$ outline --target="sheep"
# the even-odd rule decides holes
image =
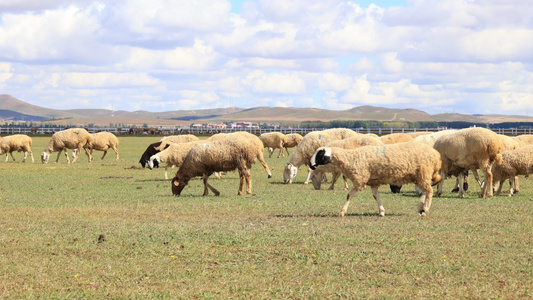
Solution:
[[[198,137],[192,134],[188,134],[184,135],[176,135],[163,137],[160,141],[163,142],[158,146],[156,150],[161,151],[167,148],[169,144],[176,143],[183,143],[195,141],[200,140]]]
[[[495,132],[484,128],[475,127],[473,128],[461,129],[454,133],[442,136],[435,141],[434,148],[441,153],[443,163],[442,164],[441,174],[443,181],[439,183],[437,194],[439,197],[442,193],[442,190],[444,178],[448,175],[453,175],[459,177],[459,197],[464,197],[463,180],[463,172],[468,170],[479,169],[483,171],[487,184],[483,185],[480,197],[485,197],[489,198],[493,196],[492,186],[493,182],[491,168],[494,163],[501,164],[502,160],[503,143],[501,138]]]
[[[326,145],[328,147],[337,147],[347,149],[354,149],[363,146],[380,146],[385,145],[379,139],[371,136],[365,135],[358,135],[356,136],[342,140],[338,140],[331,142]],[[320,189],[322,181],[325,172],[333,172],[332,182],[328,190],[333,190],[335,183],[341,174],[340,170],[336,169],[334,165],[324,165],[316,168],[312,173],[311,178],[313,185],[316,190]],[[345,190],[349,189],[348,188],[348,184],[344,175]]]
[[[303,138],[303,136],[297,133],[292,133],[286,135],[287,142],[283,145],[287,153],[287,155],[290,155],[288,148],[292,148],[297,146]]]
[[[379,216],[383,217],[386,213],[379,197],[378,188],[382,184],[397,185],[409,183],[414,183],[422,189],[418,210],[420,216],[425,216],[429,211],[431,204],[433,191],[432,184],[440,181],[441,158],[439,152],[426,144],[412,141],[409,142],[379,146],[365,146],[354,149],[344,149],[336,147],[320,147],[313,155],[310,162],[312,170],[321,165],[332,164],[354,183],[348,194],[346,201],[338,216],[344,217],[346,213],[351,200],[355,193],[362,190],[367,186],[371,187],[373,195],[378,204]]]
[[[6,157],[5,162],[7,162],[10,154],[14,162],[16,160],[12,153],[15,151],[19,152],[24,151],[24,156],[22,162],[25,162],[29,152],[33,164],[34,158],[31,149],[32,142],[32,138],[26,135],[20,134],[15,135],[7,136],[0,138],[0,155],[5,153]]]
[[[388,134],[380,137],[380,140],[385,144],[392,144],[404,142],[411,141],[415,138],[414,136],[408,133],[391,133],[393,134]]]
[[[454,133],[458,131],[454,129],[446,129],[448,130],[444,130],[432,133],[425,135],[421,135],[414,138],[415,141],[417,141],[425,143],[429,145],[433,146],[436,140],[441,136]]]
[[[139,161],[143,168],[145,168],[146,164],[148,164],[149,161],[151,157],[152,156],[160,151],[158,150],[160,146],[162,143],[161,141],[150,144],[149,146],[148,146],[142,155]],[[169,145],[168,143],[164,149],[163,147],[163,150],[167,148]]]
[[[41,156],[42,163],[48,163],[48,161],[52,152],[59,151],[57,156],[56,163],[58,162],[61,152],[65,150],[65,155],[68,163],[71,164],[67,153],[67,149],[78,149],[78,153],[71,163],[75,163],[78,158],[82,148],[84,149],[90,163],[92,158],[90,153],[85,146],[92,143],[92,138],[90,134],[85,129],[79,128],[71,128],[54,133],[51,138],[47,146]]]
[[[284,144],[288,143],[287,142],[287,139],[283,133],[279,132],[270,132],[268,133],[264,133],[259,136],[259,138],[262,142],[264,146],[265,147],[274,149],[272,150],[271,152],[269,148],[269,158],[271,157],[275,149],[279,149],[278,159],[281,156],[285,157],[284,152]]]
[[[170,144],[166,149],[151,156],[148,162],[148,167],[151,169],[159,167],[159,164],[163,162],[166,163],[165,172],[165,179],[168,179],[168,166],[180,166],[185,158],[190,149],[196,144],[202,141],[199,140],[185,143]]]
[[[218,139],[204,143],[198,143],[192,147],[186,156],[181,166],[172,180],[172,191],[173,195],[179,196],[191,178],[198,176],[202,176],[204,185],[204,191],[203,196],[208,196],[208,187],[216,196],[220,195],[220,192],[207,183],[209,177],[213,172],[228,171],[238,169],[240,180],[239,189],[237,195],[242,195],[244,191],[244,187],[246,184],[246,195],[252,194],[252,185],[250,168],[252,164],[259,160],[268,174],[269,179],[272,177],[270,170],[263,157],[264,151],[263,144],[256,135],[244,132],[230,134]]]
[[[511,196],[516,192],[513,186],[513,181],[516,181],[517,175],[523,175],[527,176],[533,173],[533,145],[528,145],[512,150],[507,150],[502,153],[502,161],[501,165],[493,165],[492,170],[493,178],[494,182],[501,182],[495,194],[500,195],[503,183],[508,178],[511,186],[508,195]]]
[[[520,146],[525,146],[531,144],[533,144],[533,135],[520,135],[512,138],[519,142]]]
[[[331,141],[345,139],[359,134],[354,131],[344,128],[337,128],[335,129],[330,129],[322,131],[314,131],[305,135],[291,156],[283,171],[284,183],[291,184],[297,173],[298,169],[301,165],[309,165],[309,162],[316,149],[327,144]],[[309,168],[307,180],[303,183],[308,184],[310,180],[311,171]]]
[[[92,143],[89,145],[88,143],[85,147],[89,149],[92,157],[93,150],[103,151],[104,153],[100,160],[103,160],[107,153],[107,149],[113,149],[116,154],[116,160],[119,160],[119,153],[117,148],[119,144],[119,140],[113,133],[109,132],[100,132],[91,134],[92,139]],[[73,157],[77,156],[77,149],[74,149],[72,153]]]

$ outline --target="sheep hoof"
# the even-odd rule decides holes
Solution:
[[[385,216],[385,212],[380,212],[379,215],[380,217],[384,217]]]
[[[343,211],[341,211],[338,216],[340,217],[344,217],[345,216],[345,212]]]
[[[419,212],[419,216],[424,217],[426,216],[426,214],[425,210],[420,210]]]
[[[268,175],[268,178],[272,178],[272,175]]]

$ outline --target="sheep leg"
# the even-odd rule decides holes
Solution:
[[[499,181],[498,183],[497,192],[496,190],[496,195],[498,195],[498,197],[501,193],[502,188],[504,183],[504,181]]]
[[[81,148],[80,145],[77,149],[76,154],[74,157],[74,158],[72,162],[73,163],[75,163],[77,160],[81,152]],[[65,155],[67,153],[66,149],[65,151]],[[87,151],[86,149],[85,151]]]
[[[515,194],[519,193],[519,180],[518,176],[514,176],[513,185],[513,194]]]
[[[333,172],[332,177],[332,182],[329,188],[327,189],[332,190],[334,189],[334,186],[339,177],[340,177],[341,173],[342,172]]]
[[[305,184],[309,184],[309,183],[311,179],[311,175],[312,171],[309,167],[308,170],[308,174],[305,182],[303,183]]]
[[[11,156],[14,162],[15,161],[16,161],[15,157],[13,155],[13,151],[9,152],[9,153]]]
[[[102,151],[104,152],[102,158],[101,156],[101,160],[103,160],[107,153],[107,150]],[[91,156],[92,154],[92,149],[91,151]]]
[[[269,147],[268,149],[269,157],[270,159],[274,151],[274,149]]]
[[[28,152],[26,151],[24,151],[24,155],[22,161],[23,162],[25,162],[27,158]]]
[[[68,158],[67,149],[60,149],[58,153],[58,155],[56,159],[56,163],[58,163],[60,156],[60,155],[62,152],[63,151],[64,151],[67,159],[67,163],[70,164],[70,159]]]
[[[168,180],[168,169],[169,165],[167,164],[165,167],[165,175],[164,173],[165,180]]]
[[[32,152],[31,149],[28,149],[27,153],[28,152],[29,152],[32,162],[33,164],[34,162],[34,157]]]
[[[264,159],[262,154],[260,154],[259,156],[258,154],[258,159],[266,171],[268,175],[268,178],[272,178],[272,174],[267,164]]]
[[[514,176],[510,176],[512,177],[509,177],[509,183],[510,187],[509,191],[508,196],[513,196],[514,192],[515,180]]]
[[[119,160],[119,153],[117,148],[113,146],[112,148],[116,154],[116,160]]]
[[[442,179],[441,180],[438,184],[437,195],[439,198],[442,194],[442,192],[445,179],[445,174],[444,170],[441,169],[440,172],[439,172]]]
[[[382,217],[385,215],[385,210],[380,199],[378,191],[379,186],[372,186],[371,188],[373,196],[377,203],[379,211],[379,216]]]
[[[493,195],[492,185],[493,179],[493,175],[491,171],[492,167],[492,164],[488,164],[484,166],[483,165],[482,169],[485,176],[485,183],[482,188],[482,192],[480,195],[481,198],[491,198]]]
[[[428,213],[431,205],[432,200],[433,190],[430,183],[424,182],[415,183],[421,191],[421,194],[419,204],[419,215],[422,216],[426,216],[426,213]]]
[[[204,192],[203,196],[207,196],[208,194],[208,188],[216,195],[214,196],[219,196],[220,194],[220,192],[210,185],[208,183],[208,179],[210,175],[210,174],[205,173],[202,177],[203,178],[204,188]]]
[[[342,209],[339,214],[339,217],[344,217],[347,212],[348,206],[349,208],[350,201],[356,192],[360,191],[363,188],[354,184],[354,187],[351,188],[347,196],[347,198],[345,204],[344,204]]]
[[[88,162],[90,163],[92,160],[92,150],[94,149],[92,149],[89,151],[88,149],[84,148],[85,152],[88,157]],[[78,151],[78,153],[82,154],[81,153],[81,146]],[[79,157],[79,154],[78,155]]]
[[[247,195],[251,195],[252,193],[252,181],[251,174],[250,170],[245,170],[244,173],[244,177],[246,184],[246,191]]]
[[[475,178],[478,183],[479,185],[480,183],[480,187],[483,187],[483,182],[485,181],[481,181],[477,169],[473,169],[472,172],[473,173]]]
[[[8,162],[9,156],[8,152],[7,154],[6,152],[6,157],[5,162]]]
[[[463,187],[464,179],[464,173],[461,172],[457,177],[457,180],[459,189],[459,193],[458,197],[463,198],[465,197],[465,192]]]
[[[286,150],[288,156],[289,155],[290,155],[289,151],[287,147],[283,148]]]

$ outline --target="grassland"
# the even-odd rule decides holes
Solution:
[[[34,137],[35,163],[0,163],[0,299],[146,298],[247,299],[358,299],[362,298],[399,299],[531,299],[533,295],[533,200],[532,179],[521,178],[521,192],[514,197],[501,196],[488,199],[477,198],[478,187],[474,183],[464,200],[450,193],[452,181],[448,179],[444,197],[435,198],[428,217],[419,219],[416,211],[418,200],[412,185],[404,186],[400,195],[390,193],[387,186],[380,188],[386,211],[385,218],[378,217],[376,205],[369,190],[356,195],[345,218],[336,217],[347,195],[338,183],[336,191],[313,190],[311,186],[302,184],[305,171],[302,167],[293,185],[282,184],[281,169],[288,159],[266,158],[275,177],[269,180],[259,164],[253,167],[253,195],[249,197],[236,196],[239,178],[234,171],[210,182],[221,191],[221,197],[201,196],[203,189],[200,179],[192,180],[180,197],[172,197],[169,181],[163,179],[163,170],[138,169],[138,160],[145,147],[158,137],[120,137],[120,161],[114,161],[114,153],[109,153],[105,160],[88,164],[84,155],[72,166],[62,156],[59,163],[41,164],[39,157],[49,137]]]

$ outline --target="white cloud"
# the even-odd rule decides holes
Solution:
[[[108,88],[130,86],[153,86],[159,83],[158,79],[150,78],[147,74],[133,73],[65,73],[58,78],[56,77],[52,86],[57,87],[57,82],[64,86],[76,88],[100,88],[104,87]]]
[[[413,0],[405,7],[388,7],[373,5],[364,8],[351,0],[252,0],[244,2],[239,13],[232,12],[230,0],[153,0],[111,0],[107,1],[55,0],[0,0],[0,86],[3,92],[36,104],[49,103],[56,108],[105,107],[109,101],[117,109],[142,109],[147,110],[207,108],[232,103],[237,106],[280,105],[323,107],[344,109],[363,104],[423,108],[430,112],[451,112],[482,113],[502,111],[520,113],[531,99],[533,80],[533,7],[517,0],[442,0]]]

